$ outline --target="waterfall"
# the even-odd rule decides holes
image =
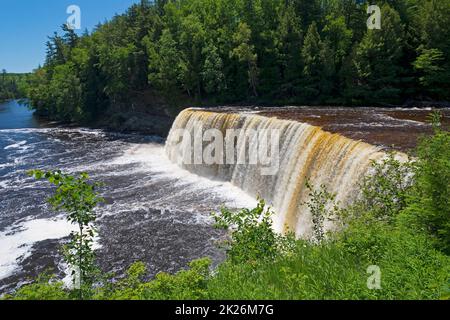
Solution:
[[[274,220],[275,229],[279,232],[294,231],[298,236],[307,237],[311,235],[312,229],[311,215],[304,203],[308,200],[309,192],[305,186],[307,179],[316,187],[325,185],[329,191],[336,194],[336,200],[345,205],[353,200],[358,191],[358,183],[368,171],[372,160],[378,161],[386,155],[378,147],[324,131],[320,128],[304,123],[261,116],[256,114],[240,113],[211,112],[198,109],[187,109],[180,113],[173,125],[166,144],[166,153],[170,160],[193,173],[213,179],[230,182],[252,196],[259,196],[267,201],[273,208],[276,213]],[[279,170],[273,175],[261,175],[261,164],[240,163],[230,164],[228,162],[207,164],[196,162],[194,158],[186,155],[191,155],[193,146],[200,141],[201,146],[205,146],[209,143],[201,140],[202,134],[211,128],[227,137],[228,130],[255,131],[271,130],[279,133]],[[237,146],[236,154],[250,148],[252,144],[250,140]],[[190,135],[189,144],[180,137],[180,131]],[[249,160],[251,152],[245,159]],[[239,140],[232,139],[234,144]]]

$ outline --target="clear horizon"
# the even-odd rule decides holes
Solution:
[[[0,5],[0,39],[2,39],[2,47],[0,51],[0,70],[4,69],[11,73],[28,73],[44,63],[45,58],[47,37],[52,35],[56,31],[61,31],[60,27],[65,23],[70,15],[65,12],[70,5],[78,5],[81,10],[81,30],[76,31],[81,34],[86,29],[90,31],[99,23],[109,20],[116,14],[124,13],[132,4],[141,2],[137,0],[98,0],[94,1],[84,0],[42,0],[38,1],[30,0],[17,0],[12,2],[2,1]]]

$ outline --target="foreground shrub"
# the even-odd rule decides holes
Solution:
[[[209,278],[211,262],[209,259],[200,259],[191,262],[188,269],[180,271],[174,275],[163,273],[158,274],[153,280],[146,282],[144,278],[147,272],[145,265],[141,262],[136,263],[128,270],[126,278],[115,283],[108,283],[98,289],[98,293],[94,297],[94,299],[106,300],[195,300],[207,298],[206,292],[207,282]]]
[[[255,263],[260,260],[270,260],[276,257],[280,253],[289,250],[290,241],[293,235],[284,236],[276,234],[273,229],[272,220],[273,212],[270,208],[266,208],[265,200],[260,200],[255,209],[245,209],[235,212],[223,207],[220,214],[212,214],[216,222],[216,227],[230,231],[230,239],[223,242],[229,259],[233,263]]]
[[[371,173],[365,177],[360,185],[361,197],[355,205],[359,206],[357,210],[361,212],[371,212],[374,218],[384,220],[391,222],[406,206],[406,201],[407,195],[413,184],[414,180],[412,174],[412,162],[406,159],[400,160],[394,152],[390,152],[385,159],[379,162],[373,162],[371,168]]]
[[[52,277],[46,274],[42,274],[34,283],[22,287],[13,295],[7,295],[2,299],[9,300],[66,300],[70,299],[70,292],[64,289],[64,285],[61,281],[57,281]]]
[[[209,299],[290,299],[295,300],[318,299],[439,299],[448,295],[448,283],[450,261],[448,257],[435,250],[427,241],[426,237],[409,234],[402,231],[393,231],[390,227],[378,225],[367,226],[362,223],[350,227],[342,238],[316,245],[303,241],[298,241],[294,252],[288,255],[281,256],[270,262],[262,261],[256,267],[245,264],[235,264],[227,263],[220,266],[217,273],[208,284]],[[377,266],[381,272],[381,289],[369,289],[367,283],[371,274],[367,273],[370,266]]]
[[[65,261],[71,268],[72,284],[75,289],[73,293],[78,295],[79,299],[86,299],[90,298],[93,284],[99,271],[95,263],[95,257],[93,246],[96,230],[94,223],[97,217],[94,210],[99,203],[104,201],[96,190],[102,184],[96,183],[90,183],[88,173],[81,173],[78,177],[67,174],[60,171],[52,171],[44,172],[40,170],[32,170],[27,173],[38,180],[45,179],[50,183],[56,187],[52,196],[47,199],[49,203],[56,212],[65,212],[67,221],[77,226],[77,231],[70,232],[70,242],[63,247],[63,252]]]
[[[434,135],[430,137],[425,137],[421,140],[417,151],[418,155],[418,160],[415,165],[414,170],[416,182],[407,199],[407,207],[404,211],[403,217],[405,224],[415,228],[418,232],[428,234],[434,242],[437,248],[449,254],[450,252],[450,205],[449,201],[450,197],[450,133],[441,127],[439,114],[434,114],[432,118],[434,130]]]

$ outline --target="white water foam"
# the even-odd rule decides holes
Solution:
[[[4,150],[17,149],[25,145],[28,142],[25,140],[23,141],[22,141],[9,145],[5,147],[4,146]]]
[[[131,164],[129,163],[139,164],[136,170],[140,170],[152,173],[152,179],[170,180],[174,181],[175,186],[186,186],[189,192],[197,190],[207,190],[211,194],[224,199],[224,204],[228,206],[232,206],[236,208],[241,208],[254,207],[256,203],[256,199],[246,193],[241,189],[228,182],[216,181],[197,175],[181,168],[169,160],[162,145],[151,143],[147,144],[135,144],[125,151],[123,155],[109,162],[108,165]]]
[[[55,219],[40,219],[27,221],[19,225],[14,226],[3,232],[0,232],[0,279],[6,278],[14,273],[20,261],[26,259],[31,253],[31,249],[34,243],[46,240],[63,238],[67,236],[73,231],[75,231],[75,226],[63,219],[59,218]]]
[[[8,181],[0,181],[0,189],[7,189],[9,185]]]

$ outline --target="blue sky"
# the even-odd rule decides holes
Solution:
[[[138,0],[0,0],[0,70],[5,69],[9,72],[29,72],[44,62],[45,54],[45,43],[47,40],[47,36],[52,35],[54,31],[59,31],[62,24],[66,22],[69,16],[66,12],[68,6],[73,5],[79,6],[81,10],[81,24],[82,32],[86,27],[89,31],[99,22],[109,19],[116,13],[123,13],[131,4],[141,2]]]

